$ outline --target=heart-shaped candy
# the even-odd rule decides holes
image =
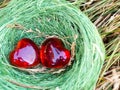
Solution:
[[[19,40],[16,46],[12,52],[10,52],[10,57],[9,55],[10,61],[10,63],[15,66],[23,68],[30,68],[35,66],[39,64],[40,63],[39,54],[39,49],[35,43],[31,40],[27,38],[22,38],[24,39]]]
[[[56,69],[65,67],[69,62],[70,60],[71,55],[69,50],[65,48],[65,47],[61,39],[59,39],[56,37],[51,37],[53,38],[49,38],[45,40],[42,44],[40,48],[40,56],[41,64],[46,67],[51,68],[56,68]]]

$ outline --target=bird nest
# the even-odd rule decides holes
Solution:
[[[100,73],[104,60],[104,46],[96,28],[88,18],[80,11],[70,3],[64,1],[54,0],[53,1],[49,0],[12,0],[8,5],[7,7],[1,9],[0,12],[0,61],[1,59],[0,66],[0,88],[9,90],[24,89],[26,90],[27,88],[36,89],[45,89],[76,90],[93,90],[93,87],[94,88]],[[62,39],[66,47],[72,51],[72,60],[69,66],[68,66],[62,70],[63,69],[54,71],[51,74],[51,70],[47,69],[43,74],[42,70],[43,71],[41,66],[31,69],[29,69],[21,70],[16,67],[12,66],[9,62],[9,52],[13,49],[16,44],[16,42],[22,38],[29,38],[33,40],[38,45],[40,45],[46,37],[50,37],[48,36],[56,36]]]

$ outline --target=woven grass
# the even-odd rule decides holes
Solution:
[[[0,61],[1,59],[0,66],[0,89],[7,90],[17,90],[15,89],[22,90],[27,90],[27,88],[32,89],[48,89],[55,90],[53,89],[68,90],[93,90],[93,88],[95,88],[96,83],[102,67],[104,59],[104,47],[101,39],[96,28],[88,18],[80,11],[70,3],[67,2],[63,0],[62,1],[56,0],[50,1],[52,0],[34,0],[36,1],[30,0],[12,0],[8,5],[7,7],[1,9],[0,12]],[[63,40],[66,47],[70,49],[71,49],[72,44],[75,43],[75,49],[74,54],[75,52],[74,60],[72,61],[72,65],[66,67],[65,71],[62,72],[57,74],[47,73],[42,73],[38,72],[34,73],[30,73],[17,69],[9,64],[9,53],[14,47],[19,39],[27,37],[28,38],[32,39],[38,45],[40,45],[45,38],[47,36],[51,36],[53,35],[57,36]],[[74,38],[77,36],[77,39]]]

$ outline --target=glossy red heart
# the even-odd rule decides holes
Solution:
[[[15,66],[23,68],[30,68],[35,66],[39,64],[40,63],[39,54],[39,49],[35,43],[31,40],[27,38],[22,38],[24,39],[19,40],[16,46],[12,52],[11,51],[9,56],[10,60],[10,63]]]
[[[64,67],[69,63],[71,55],[69,50],[65,48],[63,43],[62,40],[55,37],[51,37],[53,38],[49,38],[45,40],[42,44],[40,48],[40,57],[42,65],[49,68],[57,68],[55,69],[59,68],[63,68]]]

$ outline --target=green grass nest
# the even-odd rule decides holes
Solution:
[[[0,89],[3,90],[27,90],[27,89],[31,90],[35,89],[68,90],[93,90],[98,79],[104,60],[104,46],[96,28],[88,18],[81,11],[72,5],[72,3],[69,3],[63,0],[12,0],[7,7],[1,9],[0,12]],[[70,49],[73,42],[74,44],[75,42],[75,49],[74,54],[75,52],[74,60],[71,65],[65,68],[65,71],[56,74],[50,73],[29,73],[16,69],[12,66],[9,63],[9,52],[13,49],[16,44],[16,42],[22,38],[29,38],[39,45],[40,45],[47,35],[48,36],[53,36],[53,35],[63,39],[64,43],[65,41],[65,46]],[[74,38],[77,36],[77,39]]]

